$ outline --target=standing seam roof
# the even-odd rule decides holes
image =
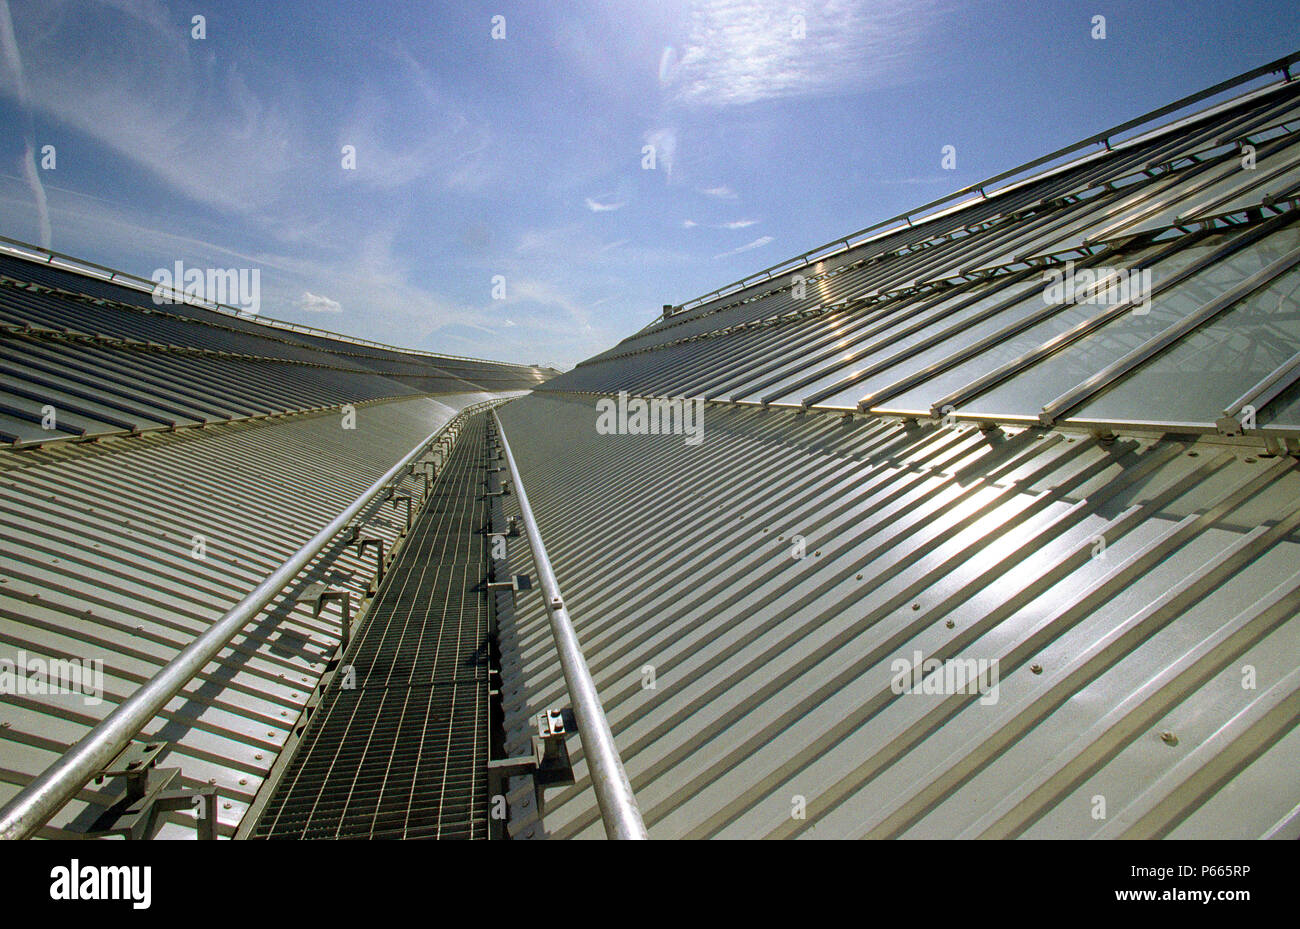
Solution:
[[[1292,758],[1296,743],[1300,585],[1300,480],[1294,459],[1185,436],[1125,437],[1110,442],[1043,429],[992,429],[709,406],[703,446],[688,447],[679,436],[600,436],[590,399],[533,395],[500,411],[651,837],[1259,836],[1290,822],[1298,799]],[[509,750],[525,747],[531,716],[565,699],[541,604],[526,599],[502,643]],[[927,659],[999,659],[999,699],[892,692],[893,663],[919,652]],[[545,827],[552,837],[595,837],[601,829],[579,750],[575,786],[548,792]],[[1092,816],[1092,797],[1104,796],[1111,812],[1105,821]],[[1259,676],[1256,690],[1241,685],[1247,665]],[[790,816],[797,798],[806,802],[806,819]]]

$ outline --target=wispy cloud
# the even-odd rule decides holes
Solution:
[[[744,219],[714,224],[702,223],[689,219],[683,222],[683,228],[706,228],[722,230],[737,230],[747,228],[757,224],[760,220],[752,219]]]
[[[937,17],[936,4],[929,0],[903,5],[887,0],[837,0],[800,9],[783,0],[703,0],[692,12],[690,38],[667,74],[661,61],[661,78],[676,101],[691,105],[744,104],[766,99],[863,90],[896,81],[921,48],[923,36]]]
[[[25,79],[33,112],[88,136],[145,171],[162,184],[197,202],[244,216],[278,197],[301,164],[302,121],[291,100],[271,104],[252,91],[238,70],[216,64],[200,41],[186,44],[179,29],[159,35],[158,12],[153,4],[120,2],[75,8],[58,0],[22,7],[18,35],[25,44]],[[87,61],[65,53],[77,44],[79,31],[97,32],[115,37],[96,46],[93,62],[94,80],[87,80]],[[22,89],[0,86],[0,93],[21,98]]]
[[[721,199],[736,199],[738,195],[727,186],[717,186],[713,187],[699,189],[698,192],[706,196]]]
[[[339,302],[324,296],[314,294],[305,290],[295,304],[298,309],[307,312],[342,313],[342,306]]]
[[[951,185],[953,179],[949,176],[931,175],[929,176],[912,176],[890,179],[879,179],[877,183],[888,185],[910,185],[944,183]]]
[[[34,133],[30,102],[30,96],[20,53],[15,36],[9,6],[7,0],[0,0],[0,52],[26,122],[22,168],[24,177],[32,194],[37,214],[39,244],[48,250],[52,245],[52,232],[46,193],[36,163]]]
[[[772,236],[763,236],[735,249],[712,256],[715,259],[719,259],[732,256],[769,245],[774,240]]]
[[[490,146],[491,134],[483,120],[472,118],[442,94],[428,69],[403,47],[382,49],[396,67],[393,73],[399,80],[365,90],[355,102],[351,116],[337,139],[339,149],[348,144],[356,148],[356,178],[364,184],[382,190],[395,190],[434,175],[450,190],[476,190],[491,180],[491,172],[479,158]]]
[[[601,202],[591,198],[585,198],[585,206],[592,212],[613,212],[622,208],[627,204],[624,202]]]

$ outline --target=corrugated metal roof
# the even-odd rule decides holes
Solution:
[[[880,233],[680,309],[499,411],[650,835],[657,837],[1250,837],[1300,834],[1300,729],[1300,473],[1300,316],[1297,312],[1300,83],[1285,80],[1075,161]],[[525,597],[501,637],[508,750],[525,747],[531,716],[566,699],[542,603]],[[611,434],[600,415],[618,391],[635,398],[685,397],[704,408],[702,444],[679,434]],[[512,805],[515,834],[594,838],[602,831],[583,761],[574,786],[547,792],[545,815]],[[1139,288],[1086,302],[1049,289],[1084,268]]]
[[[1300,331],[1297,327],[1300,83],[1286,81],[914,221],[670,315],[500,412],[649,833],[657,837],[1296,836],[1300,831],[1299,735]],[[458,408],[542,381],[548,371],[429,356],[184,306],[158,311],[127,287],[0,257],[1,434],[23,447],[0,450],[0,657],[105,658],[105,703],[42,695],[6,696],[0,721],[0,802],[31,778]],[[293,604],[292,588],[144,733],[168,741],[191,786],[216,778],[224,798],[221,831],[231,835],[290,735],[339,638],[335,624]],[[541,598],[524,592],[499,618],[507,753],[526,754],[535,715],[568,697]],[[544,813],[527,807],[527,779],[512,779],[512,834],[587,837],[603,833],[581,749],[575,741],[576,784],[547,791]],[[613,394],[695,396],[705,411],[700,445],[679,434],[636,435],[600,428],[598,400]],[[1052,273],[1087,269],[1150,286],[1150,305],[1051,297]],[[336,546],[316,561],[332,582],[364,591],[367,565]],[[85,829],[97,793],[90,787],[53,824]],[[528,546],[510,540],[510,571],[530,571]],[[367,519],[391,543],[399,527],[375,506]],[[357,431],[341,430],[337,406],[358,403]],[[58,432],[40,428],[42,404],[59,410]],[[195,534],[205,536],[207,557],[190,557]]]
[[[337,411],[296,416],[0,453],[0,658],[72,658],[104,661],[104,702],[90,707],[76,695],[5,695],[0,706],[0,802],[7,799],[292,554],[416,444],[468,405],[492,395],[463,394],[375,403],[358,407],[354,429],[344,429]],[[220,829],[232,833],[294,726],[339,642],[337,606],[317,616],[294,599],[312,580],[323,579],[363,597],[373,576],[374,552],[360,558],[340,540],[323,551],[304,574],[145,730],[144,737],[174,743],[162,765],[179,765],[191,786],[215,777],[224,800]],[[381,537],[389,550],[405,520],[403,512],[377,501],[361,519],[366,534]],[[103,793],[90,787],[52,823],[84,830],[93,817],[86,805]],[[193,558],[195,536],[203,536],[204,558]]]
[[[157,306],[139,289],[11,255],[0,255],[0,436],[13,444],[0,454],[0,657],[8,667],[61,660],[104,662],[101,703],[74,693],[6,692],[0,705],[0,802],[5,802],[319,531],[418,443],[470,405],[513,394],[547,376],[540,369],[416,353],[179,304]],[[374,551],[361,558],[341,539],[326,548],[303,574],[141,733],[143,738],[172,743],[161,764],[180,767],[189,787],[216,782],[222,798],[220,832],[232,834],[301,717],[339,641],[338,608],[316,615],[295,597],[318,578],[351,591],[359,604],[374,576]],[[50,825],[84,832],[121,784],[89,785]],[[359,522],[391,550],[402,526],[378,501]],[[167,825],[162,835],[193,834],[179,825]]]
[[[309,332],[295,331],[182,303],[158,305],[137,289],[0,253],[0,439],[21,445],[188,426],[334,407],[373,400],[434,394],[525,389],[540,383],[550,373],[538,368],[398,351]]]
[[[500,411],[647,826],[654,837],[1262,835],[1291,815],[1300,797],[1293,761],[1300,683],[1294,665],[1300,638],[1300,474],[1292,457],[1266,457],[1256,448],[1176,436],[1099,439],[1041,428],[996,430],[709,405],[702,446],[688,446],[681,436],[599,435],[593,400],[532,395]],[[565,698],[542,604],[524,597],[515,625],[501,630],[509,749],[525,747],[530,717]],[[920,653],[924,659],[999,659],[998,702],[984,706],[980,696],[893,693],[894,663]],[[575,787],[548,792],[545,828],[554,837],[597,836],[602,830],[581,762]],[[1255,689],[1242,687],[1245,666],[1255,668]],[[1106,819],[1092,816],[1097,796],[1106,798]],[[806,800],[806,820],[792,817],[798,797]]]

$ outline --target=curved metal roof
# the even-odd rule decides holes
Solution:
[[[540,393],[512,402],[500,412],[651,837],[1260,836],[1280,827],[1294,834],[1300,790],[1293,763],[1300,719],[1300,478],[1294,458],[1188,436],[1128,436],[1109,441],[1039,427],[994,429],[710,405],[699,447],[676,436],[600,435],[593,400]],[[509,749],[526,748],[532,716],[565,698],[542,604],[524,597],[515,622],[501,631]],[[896,693],[896,661],[998,661],[997,702],[972,694]],[[550,837],[594,837],[603,833],[582,762],[574,787],[548,792],[543,826]],[[1096,796],[1105,799],[1106,818],[1094,818]]]
[[[499,411],[651,837],[1300,837],[1300,781],[1294,771],[1300,724],[1300,311],[1300,83],[1289,78],[1009,186],[968,192],[963,201],[810,259],[798,258],[677,310]],[[522,748],[531,716],[564,698],[542,604],[526,599],[501,636],[509,747]],[[601,831],[583,763],[575,786],[547,793],[545,814],[515,809],[514,834],[591,838]],[[600,420],[616,394],[621,404],[669,396],[703,408],[703,442],[670,430],[644,435]],[[1062,292],[1087,271],[1104,289]],[[980,687],[960,686],[971,668],[984,673]]]
[[[1300,82],[1286,81],[1052,172],[987,194],[794,271],[668,317],[548,383],[546,389],[703,397],[737,403],[913,416],[949,415],[963,420],[1239,432],[1283,438],[1300,436],[1300,318],[1296,311],[1300,255],[1295,208],[1300,201]],[[1069,289],[1086,275],[1106,285],[1077,301]],[[1254,420],[1239,414],[1253,398]]]
[[[435,394],[527,389],[543,381],[549,372],[537,368],[405,352],[308,332],[301,333],[187,304],[155,305],[150,297],[128,287],[0,253],[0,409],[0,439],[21,445],[191,426],[327,408],[368,401]]]
[[[0,698],[0,803],[7,801],[299,549],[418,444],[472,404],[519,394],[548,375],[540,369],[417,353],[280,327],[182,304],[159,307],[137,289],[9,255],[0,255],[0,439],[0,572],[0,659],[9,670],[61,661],[103,663],[102,695],[89,701],[80,693],[49,694],[30,687]],[[219,785],[219,833],[231,836],[300,720],[341,637],[337,609],[317,614],[295,598],[318,579],[364,599],[375,571],[373,551],[362,557],[340,537],[142,731],[141,738],[171,743],[160,763],[181,768],[185,786]],[[52,830],[85,831],[121,786],[89,784],[50,824]],[[397,509],[378,500],[362,512],[358,525],[390,551],[403,528]],[[172,822],[161,835],[193,835],[193,830]],[[399,491],[417,487],[416,477],[405,477]]]

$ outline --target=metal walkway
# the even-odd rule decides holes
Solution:
[[[486,768],[489,746],[488,614],[485,587],[487,539],[482,532],[484,510],[480,495],[483,483],[486,415],[470,419],[431,490],[429,505],[417,516],[406,545],[387,572],[365,623],[325,693],[250,836],[256,838],[488,838],[488,802]]]

